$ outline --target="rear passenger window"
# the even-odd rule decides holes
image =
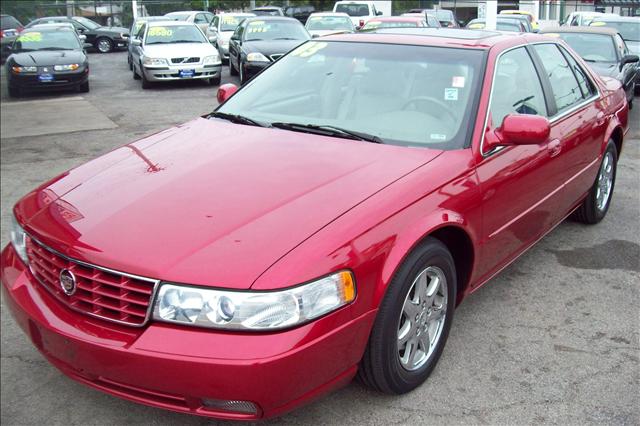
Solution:
[[[502,55],[497,63],[490,110],[494,127],[500,127],[505,116],[509,114],[526,114],[547,116],[547,112],[541,83],[532,61],[525,48],[517,48]]]
[[[582,91],[570,66],[555,44],[538,44],[533,46],[535,50],[538,54],[549,79],[553,93],[557,109],[559,113],[570,108],[574,105],[582,101],[583,97]]]
[[[590,79],[588,78],[586,73],[583,69],[577,62],[564,48],[560,47],[563,52],[573,71],[577,79],[582,92],[584,98],[588,98],[595,94],[595,89]]]

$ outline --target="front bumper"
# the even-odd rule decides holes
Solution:
[[[204,79],[216,78],[221,75],[222,63],[211,65],[189,64],[174,65],[163,67],[151,67],[143,66],[143,71],[147,80],[155,82],[179,80]],[[192,77],[180,77],[180,70],[193,70],[194,72]]]
[[[245,75],[249,78],[254,76],[272,64],[272,62],[249,62],[244,64],[244,69]]]
[[[352,319],[352,309],[346,307],[309,324],[281,332],[255,334],[224,332],[152,322],[144,328],[133,328],[102,321],[70,310],[38,284],[9,244],[0,256],[0,274],[5,300],[16,321],[44,356],[69,377],[106,393],[147,405],[182,412],[218,418],[252,420],[280,415],[323,394],[348,383],[354,375],[363,352],[375,315],[374,311]],[[249,414],[214,409],[205,405],[203,399],[251,401],[257,408],[257,413]]]
[[[115,49],[124,49],[128,48],[129,38],[114,38],[113,40]]]
[[[229,54],[228,43],[226,46],[218,44],[218,50],[220,57],[224,59],[228,59],[229,58]]]
[[[86,82],[89,77],[89,68],[85,67],[76,71],[54,72],[50,72],[53,76],[53,81],[44,82],[39,80],[40,71],[37,73],[31,73],[17,74],[7,69],[8,77],[8,83],[9,87],[18,89],[35,90],[60,89],[67,89],[74,88]]]

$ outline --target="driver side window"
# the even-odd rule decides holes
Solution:
[[[492,97],[490,109],[493,127],[496,128],[501,126],[505,116],[509,114],[526,114],[548,116],[543,92],[539,77],[529,54],[525,48],[517,48],[506,53],[501,56],[495,70],[494,83],[492,90]]]

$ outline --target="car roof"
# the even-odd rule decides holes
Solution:
[[[326,16],[331,17],[329,16],[338,17],[349,17],[349,15],[343,12],[315,12],[311,14],[310,17],[315,16]]]
[[[253,17],[248,17],[245,21],[249,22],[256,21],[286,21],[301,22],[297,20],[297,19],[284,16],[257,16]]]
[[[147,23],[149,27],[162,26],[182,26],[186,25],[197,26],[195,23],[183,21],[169,20],[160,20],[156,21],[151,21],[147,22]]]
[[[203,13],[207,11],[174,11],[172,12],[167,13],[163,16],[178,15],[192,15],[198,13]]]
[[[38,24],[31,27],[25,29],[20,33],[23,34],[30,32],[56,32],[60,31],[65,32],[70,32],[76,35],[75,29],[71,27],[65,25],[53,24]]]
[[[136,21],[154,21],[165,20],[168,18],[165,16],[146,16],[142,17],[139,17],[134,20]]]
[[[605,22],[636,22],[640,23],[640,17],[619,16],[615,15],[611,15],[607,14],[608,15],[599,16],[595,17],[593,21],[591,22],[596,22],[600,21]]]
[[[331,35],[323,37],[323,40],[330,41],[364,42],[375,43],[413,45],[465,48],[487,50],[495,47],[500,49],[538,41],[550,42],[550,38],[532,33],[503,32],[490,30],[478,30],[447,28],[387,28],[365,33]]]
[[[548,27],[540,30],[539,34],[558,33],[586,33],[597,34],[614,35],[618,33],[617,30],[609,27],[599,26],[594,27],[588,26],[569,26],[565,27]]]
[[[250,10],[280,10],[283,8],[276,6],[262,6],[260,7],[256,7]]]
[[[424,16],[393,16],[381,17],[383,16],[373,18],[367,21],[368,22],[376,21],[379,22],[413,22],[424,21],[425,17]]]
[[[248,12],[220,12],[215,16],[223,16],[227,15],[240,16],[244,16],[251,17],[256,16],[255,14]]]

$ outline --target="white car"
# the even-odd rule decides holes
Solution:
[[[350,16],[345,13],[321,12],[311,14],[307,20],[305,27],[312,37],[319,37],[332,34],[355,32],[355,26],[350,18]]]
[[[139,32],[139,37],[132,40],[132,62],[134,79],[141,79],[143,89],[149,88],[153,82],[158,82],[175,80],[198,79],[208,80],[212,85],[220,85],[222,64],[217,50],[195,24],[182,21],[151,21],[143,24]]]
[[[177,11],[165,14],[164,16],[170,18],[168,19],[195,23],[205,34],[208,27],[214,18],[214,14],[210,12],[204,11]]]
[[[220,56],[223,61],[227,61],[229,57],[229,41],[235,30],[242,20],[256,15],[252,13],[222,13],[218,15],[215,15],[207,30],[206,34],[209,40],[218,50]]]
[[[374,1],[337,1],[334,6],[333,12],[345,13],[349,16],[356,29],[358,29],[363,26],[370,19],[374,17],[383,15],[383,12],[377,10]]]
[[[595,18],[617,16],[619,16],[615,14],[590,11],[577,11],[571,13],[567,18],[563,24],[563,26],[589,26],[591,22]]]

